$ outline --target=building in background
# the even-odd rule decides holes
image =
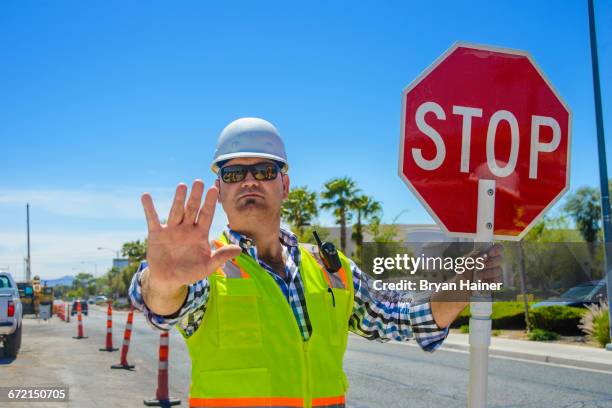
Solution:
[[[127,258],[114,258],[113,261],[113,268],[115,268],[120,271],[126,268],[129,264],[129,259]]]

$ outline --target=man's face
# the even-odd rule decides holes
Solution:
[[[219,201],[222,205],[232,228],[250,228],[258,223],[265,223],[269,221],[279,222],[280,216],[280,210],[283,200],[287,197],[289,189],[289,176],[279,172],[275,179],[259,181],[255,179],[251,173],[247,172],[245,179],[239,182],[227,183],[217,178],[216,183],[220,193]],[[261,158],[237,158],[225,163],[223,167],[240,164],[249,165],[260,163],[274,163],[270,160]]]

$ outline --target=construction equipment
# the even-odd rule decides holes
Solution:
[[[24,315],[29,314],[35,314],[34,301],[34,291],[31,283],[27,282],[18,282],[17,285],[21,301],[23,312]]]
[[[54,298],[54,293],[53,288],[41,285],[39,276],[35,275],[31,281],[21,282],[17,283],[21,300],[23,307],[23,314],[33,314],[37,316],[39,315],[40,305],[52,305]],[[52,313],[52,307],[51,309],[51,315]]]
[[[50,318],[52,315],[52,306],[54,299],[54,292],[52,287],[43,286],[40,290],[38,297],[39,310],[39,314],[42,314],[42,310],[45,309],[47,310],[49,314],[46,318]],[[42,315],[41,318],[46,319]]]

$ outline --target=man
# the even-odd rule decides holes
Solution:
[[[341,268],[336,271],[328,270],[316,247],[299,245],[295,234],[280,228],[281,206],[289,191],[288,164],[283,142],[274,126],[261,119],[244,117],[229,124],[220,135],[212,167],[218,177],[213,187],[209,188],[201,205],[204,188],[202,181],[195,181],[187,199],[187,185],[179,184],[166,225],[160,225],[150,194],[143,194],[142,201],[149,229],[147,261],[134,277],[130,290],[131,301],[143,311],[153,326],[165,331],[177,324],[188,346],[192,362],[192,383],[190,393],[190,406],[227,407],[344,407],[348,384],[342,366],[349,330],[370,340],[405,340],[414,337],[423,350],[434,351],[448,335],[448,326],[468,302],[444,302],[441,294],[419,299],[408,293],[374,290],[371,277],[362,272],[351,260],[339,253]],[[478,276],[482,281],[500,281],[502,256],[499,246],[489,251],[485,270]],[[217,199],[228,216],[228,225],[219,240],[209,242],[209,231]]]

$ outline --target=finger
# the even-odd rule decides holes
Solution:
[[[182,222],[184,214],[184,204],[187,191],[187,186],[183,183],[179,183],[176,189],[175,196],[168,219],[167,225],[177,225]]]
[[[217,187],[213,186],[208,189],[205,197],[204,202],[201,208],[200,208],[197,220],[198,227],[205,233],[207,238],[214,215],[217,200],[218,196],[218,191]]]
[[[465,258],[475,258],[479,256],[479,251],[472,251],[464,255]]]
[[[504,250],[504,248],[502,244],[496,243],[487,251],[487,255],[490,257],[494,257],[503,254]]]
[[[231,259],[235,258],[241,254],[242,250],[239,246],[235,245],[224,245],[219,249],[213,252],[211,259],[211,273],[215,271],[224,264]]]
[[[483,269],[490,269],[504,265],[503,264],[504,258],[500,255],[497,256],[488,258],[488,259],[485,264],[485,268]]]
[[[191,192],[185,208],[185,214],[184,212],[183,222],[189,224],[194,224],[196,221],[196,216],[197,216],[201,201],[204,187],[204,184],[202,180],[195,180],[192,186]]]
[[[154,205],[151,195],[148,193],[144,193],[141,197],[141,202],[143,206],[148,227],[148,231],[153,231],[157,230],[161,228],[160,222],[156,211]]]
[[[501,280],[503,270],[500,266],[495,268],[489,269],[481,271],[477,273],[477,278],[482,280],[500,282]]]

